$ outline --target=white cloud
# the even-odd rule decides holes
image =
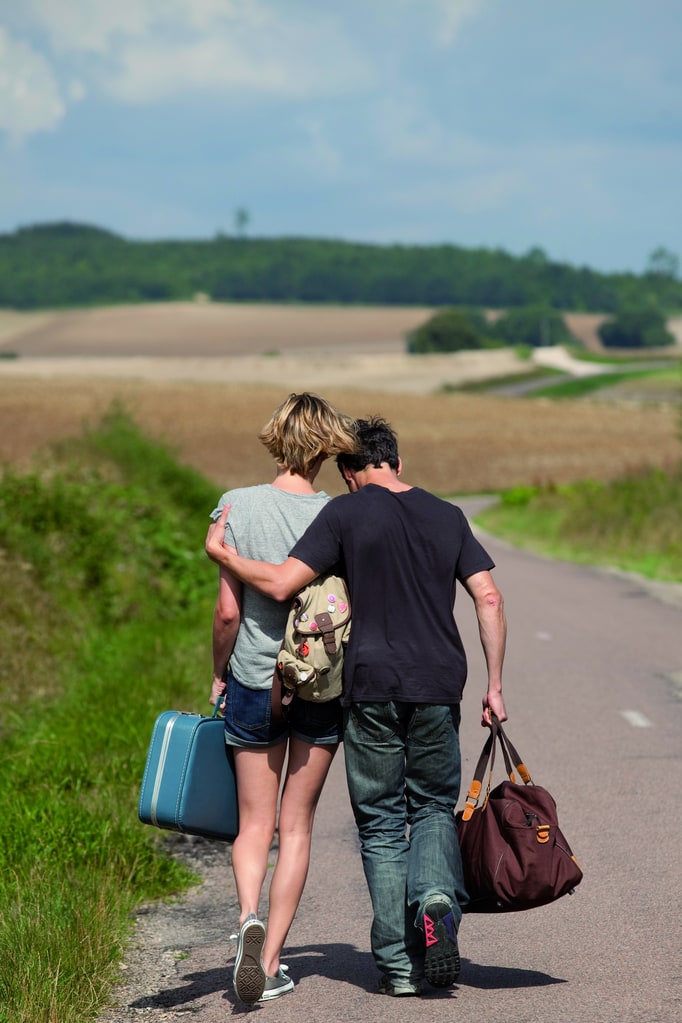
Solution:
[[[35,132],[52,129],[58,124],[64,115],[65,111],[58,84],[47,61],[23,41],[15,39],[0,25],[0,130],[7,132],[13,139],[18,140]]]
[[[376,77],[373,67],[341,32],[335,22],[323,16],[310,23],[281,20],[260,10],[257,27],[252,18],[219,31],[180,38],[145,37],[122,45],[115,65],[102,82],[104,88],[119,99],[136,104],[151,103],[191,91],[202,90],[238,96],[243,100],[245,94],[283,98],[316,98],[334,93],[348,94],[371,85]]]
[[[458,38],[465,23],[474,19],[497,0],[369,0],[345,0],[344,9],[347,17],[356,19],[357,24],[365,26],[372,20],[383,27],[383,42],[387,45],[416,36],[436,44],[438,48],[449,49]],[[337,7],[341,6],[340,0],[337,0]]]
[[[241,98],[310,99],[357,94],[391,78],[385,65],[390,49],[374,50],[361,30],[369,15],[363,4],[319,5],[311,0],[283,4],[278,0],[29,0],[9,10],[6,22],[13,25],[13,92],[20,91],[23,111],[0,112],[0,129],[19,126],[25,136],[54,126],[65,114],[65,101],[72,103],[100,91],[121,102],[139,105],[153,104],[188,93],[201,92]],[[390,7],[378,0],[374,14],[400,24],[403,17],[417,25],[440,46],[451,46],[465,20],[473,18],[489,0],[393,0]],[[5,94],[13,95],[8,82],[10,69],[4,68],[2,86]],[[16,64],[21,63],[25,73],[17,79]]]
[[[72,79],[69,83],[67,91],[68,97],[71,102],[74,103],[82,101],[85,97],[87,93],[86,87],[82,81],[78,79]]]
[[[287,27],[295,20],[290,13],[283,13],[275,0],[160,0],[27,0],[23,0],[22,13],[14,19],[26,30],[37,29],[48,37],[52,51],[61,54],[88,53],[111,57],[124,52],[130,43],[162,47],[168,43],[192,45],[218,38],[246,37],[274,31],[287,35]],[[306,22],[322,20],[318,13]]]
[[[185,13],[187,17],[183,20],[186,25],[192,4],[170,0],[167,6],[160,0],[69,0],[23,0],[23,24],[39,30],[48,36],[52,49],[59,53],[88,52],[100,54],[108,53],[118,39],[142,36],[160,23],[178,22],[177,14]],[[167,15],[166,7],[172,9]]]
[[[126,46],[121,53],[116,68],[100,81],[105,90],[120,100],[137,105],[148,105],[176,95],[204,89],[245,89],[256,92],[279,91],[287,85],[286,69],[274,60],[267,67],[256,64],[239,48],[223,37],[199,39],[185,44],[172,43],[160,44],[147,42]]]
[[[153,103],[187,92],[202,90],[223,94],[233,92],[280,97],[302,97],[354,91],[375,81],[373,61],[364,55],[342,14],[315,7],[284,10],[275,0],[114,0],[25,0],[14,20],[25,34],[40,32],[48,38],[48,51],[56,63],[74,62],[80,79],[122,101],[138,104]]]
[[[448,48],[454,43],[463,24],[467,21],[477,16],[484,6],[484,0],[433,0],[435,23],[434,29],[436,41],[443,47]]]

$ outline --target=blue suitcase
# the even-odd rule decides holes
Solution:
[[[234,840],[238,832],[238,807],[233,759],[224,739],[224,721],[215,714],[211,717],[176,711],[165,711],[159,715],[154,725],[139,797],[138,816],[143,823],[174,831],[228,841]]]

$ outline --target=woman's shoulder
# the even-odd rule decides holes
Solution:
[[[324,491],[305,493],[300,493],[280,488],[267,483],[259,491],[257,499],[266,501],[282,506],[283,508],[300,507],[320,506],[329,500],[329,496]]]
[[[210,517],[214,519],[218,518],[224,506],[228,504],[236,510],[251,507],[259,501],[266,499],[266,495],[270,487],[266,484],[257,484],[250,486],[230,489],[222,494],[215,509],[211,512]]]
[[[312,506],[321,507],[330,501],[329,495],[323,491],[307,494],[300,494],[280,489],[269,484],[257,484],[250,486],[232,489],[223,493],[216,507],[211,513],[211,518],[217,519],[226,504],[230,504],[235,511],[249,509],[258,506],[268,506],[279,505],[285,507],[308,507]]]

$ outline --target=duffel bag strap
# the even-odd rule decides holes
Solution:
[[[516,783],[514,765],[525,785],[533,784],[530,773],[504,731],[498,718],[491,711],[491,730],[479,758],[468,792],[462,814],[462,820],[468,821],[478,807],[483,787],[483,781],[489,764],[487,784],[485,796],[481,805],[485,807],[491,790],[496,748],[499,743],[505,763],[506,772],[511,782]]]
[[[503,729],[502,725],[496,717],[492,714],[493,725],[497,732],[497,736],[504,755],[507,772],[511,781],[515,781],[510,764],[510,760],[516,768],[524,784],[533,784],[532,778],[528,769]]]
[[[469,789],[462,813],[462,820],[469,820],[478,804],[487,765],[493,751],[493,742],[494,738],[492,730],[491,730],[479,758]],[[492,764],[491,769],[490,773],[492,773]],[[490,785],[489,780],[488,790]]]

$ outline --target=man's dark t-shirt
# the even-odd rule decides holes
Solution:
[[[397,701],[434,704],[459,703],[467,674],[466,656],[454,618],[455,583],[495,565],[473,534],[464,515],[459,508],[417,487],[397,493],[372,483],[353,493],[334,498],[319,514],[289,553],[321,574],[339,565],[348,582],[352,613],[351,634],[344,665],[344,692],[341,703]]]

